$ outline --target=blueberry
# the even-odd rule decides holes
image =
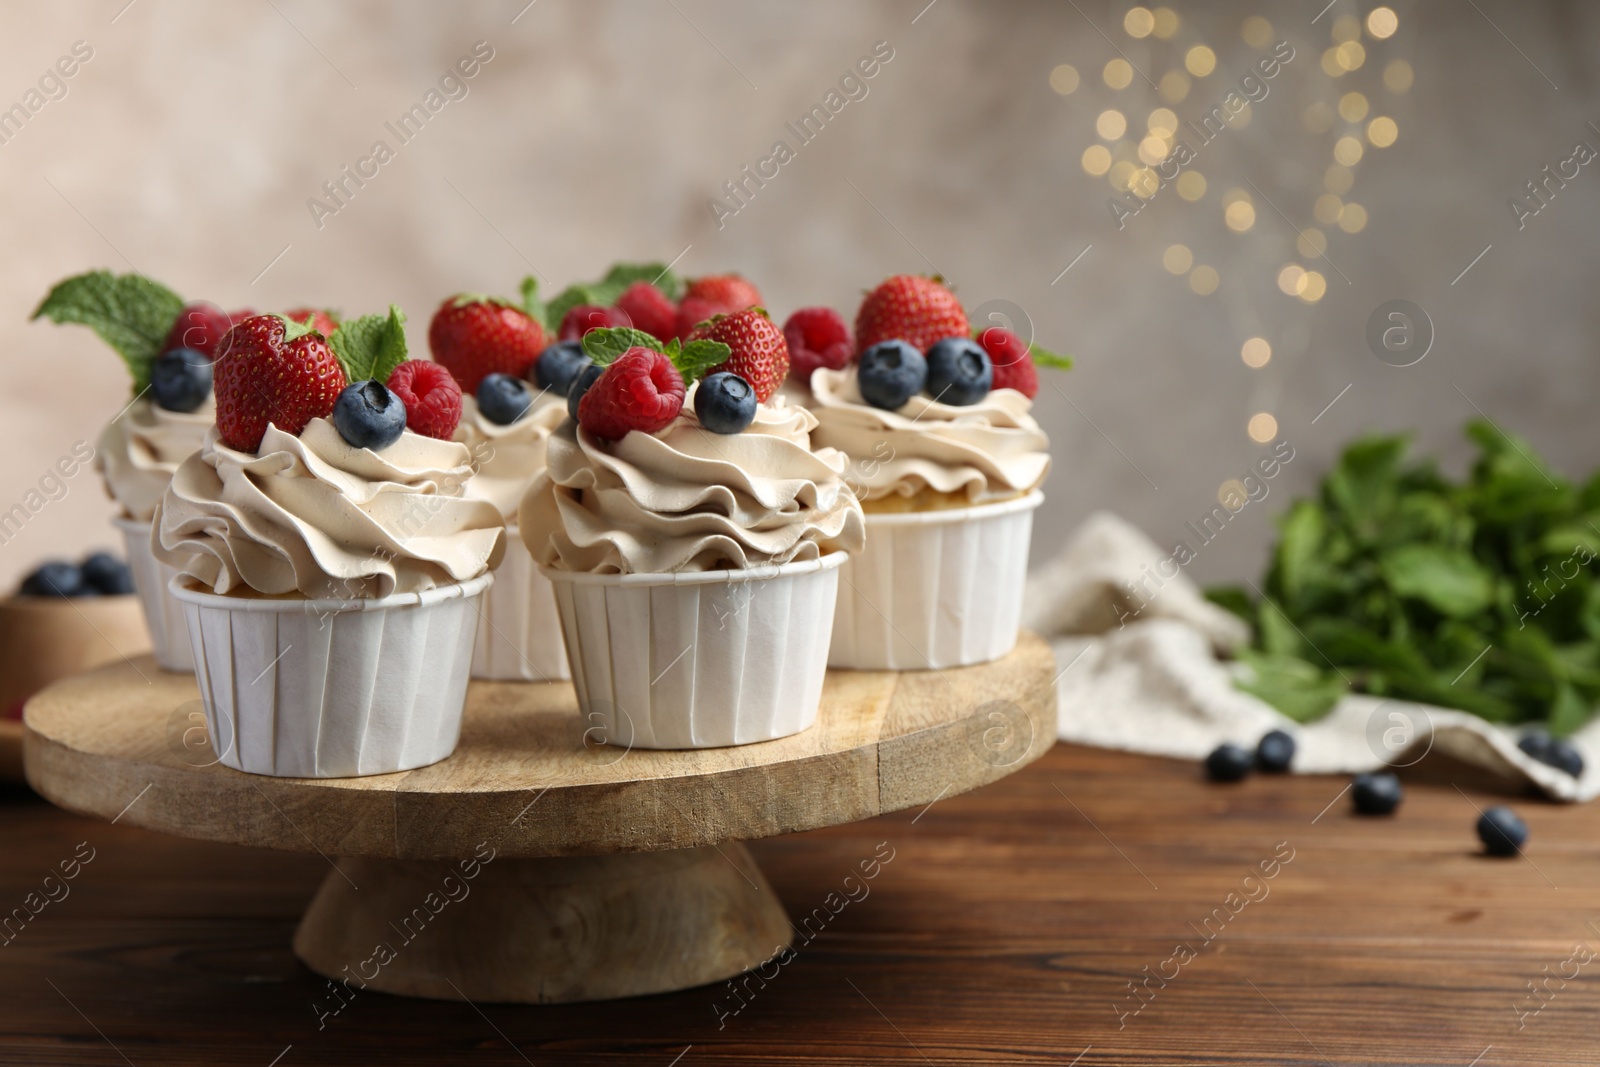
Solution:
[[[84,584],[81,569],[71,562],[56,560],[41,564],[23,580],[20,590],[24,595],[47,597],[72,597],[84,595]]]
[[[550,345],[540,354],[533,367],[533,381],[542,389],[552,391],[562,395],[567,395],[578,376],[591,362],[579,341],[562,341]]]
[[[858,370],[858,384],[863,398],[869,405],[888,410],[896,410],[924,388],[928,378],[928,364],[921,352],[904,340],[889,340],[873,345],[861,355]]]
[[[1383,815],[1392,813],[1398,806],[1403,798],[1403,791],[1398,777],[1393,772],[1370,772],[1356,775],[1352,782],[1351,793],[1357,813],[1371,815]]]
[[[333,409],[332,420],[341,437],[353,447],[381,450],[398,440],[406,427],[407,413],[404,403],[382,383],[373,378],[347,386],[339,395]]]
[[[179,348],[165,351],[157,357],[152,367],[150,389],[156,404],[163,409],[185,413],[196,411],[213,392],[213,364],[203,353],[193,349]]]
[[[1477,833],[1490,855],[1509,856],[1517,854],[1527,839],[1528,831],[1525,822],[1510,809],[1503,806],[1494,806],[1483,812],[1476,825]]]
[[[1584,766],[1583,757],[1571,743],[1564,739],[1552,739],[1545,763],[1564,771],[1575,778],[1582,776]]]
[[[1296,743],[1291,735],[1281,729],[1274,729],[1263,736],[1258,743],[1255,756],[1257,766],[1267,772],[1283,772],[1288,771],[1296,750]]]
[[[569,415],[573,420],[577,422],[579,401],[604,371],[603,367],[591,364],[581,370],[568,391],[567,407]]]
[[[966,406],[979,403],[992,389],[993,373],[992,362],[986,351],[973,339],[962,337],[948,337],[935,342],[927,351],[927,391],[936,401],[955,406]]]
[[[1552,741],[1551,737],[1545,729],[1538,727],[1531,727],[1524,731],[1518,741],[1518,748],[1532,758],[1543,763],[1549,763],[1549,752]]]
[[[1238,745],[1224,742],[1211,752],[1206,759],[1205,764],[1209,777],[1216,781],[1232,782],[1241,780],[1249,772],[1254,759],[1250,752]]]
[[[107,552],[100,551],[90,554],[80,566],[82,580],[87,586],[104,595],[127,595],[134,592],[131,570],[126,563]]]
[[[731,372],[719,372],[702,379],[696,392],[694,403],[695,414],[704,428],[718,434],[732,434],[740,432],[752,423],[757,410],[758,402],[753,389],[743,377]]]
[[[527,414],[531,407],[533,396],[528,384],[521,379],[502,373],[492,373],[482,379],[476,396],[479,409],[486,418],[497,425],[511,425]]]

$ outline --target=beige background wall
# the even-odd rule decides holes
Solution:
[[[1398,3],[1399,31],[1386,41],[1364,37],[1362,67],[1335,80],[1321,66],[1338,19],[1373,6],[1338,0],[1313,23],[1321,3],[1177,3],[1174,37],[1134,39],[1122,27],[1127,4],[936,1],[755,4],[700,0],[483,0],[460,4],[96,0],[0,10],[0,108],[17,101],[79,40],[94,56],[0,151],[0,511],[121,406],[127,388],[119,362],[87,331],[25,321],[54,279],[93,266],[140,270],[191,296],[273,310],[308,301],[362,313],[396,300],[410,311],[414,348],[438,299],[457,289],[508,291],[531,269],[553,290],[621,258],[673,260],[689,275],[736,268],[758,281],[775,313],[823,301],[852,311],[861,291],[892,271],[942,270],[970,305],[1006,300],[1026,310],[1040,340],[1080,360],[1039,398],[1057,462],[1034,553],[1038,560],[1093,508],[1113,508],[1169,542],[1272,445],[1252,442],[1246,421],[1267,411],[1296,453],[1263,505],[1250,504],[1190,569],[1205,580],[1258,573],[1275,510],[1315,481],[1343,441],[1362,430],[1414,428],[1421,444],[1460,461],[1459,426],[1479,406],[1573,474],[1593,466],[1600,171],[1589,165],[1519,232],[1506,200],[1581,139],[1598,147],[1600,10],[1588,5]],[[1249,15],[1263,16],[1296,51],[1244,125],[1197,149],[1207,192],[1193,203],[1165,189],[1119,232],[1107,207],[1108,179],[1086,174],[1080,160],[1104,108],[1120,108],[1140,135],[1153,107],[1198,121],[1265,50],[1240,39]],[[882,40],[894,58],[797,158],[720,228],[706,204],[724,182],[770,154],[774,140]],[[494,59],[319,230],[305,202],[390,133],[384,130],[481,39]],[[41,557],[110,542],[109,503],[87,473],[0,551],[0,581],[9,583]],[[1347,193],[1369,220],[1353,235],[1314,219],[1337,139],[1381,113],[1397,120],[1398,142],[1366,150]],[[1430,312],[1438,338],[1422,363],[1401,370],[1378,362],[1362,339],[1369,312],[1390,298],[1415,300]],[[1173,103],[1151,86],[1201,42],[1215,50],[1216,68]],[[1371,101],[1363,122],[1307,131],[1307,113],[1357,90]],[[1328,292],[1314,304],[1279,291],[1277,273],[1291,262],[1323,274]],[[1217,291],[1205,296],[1206,276],[1169,274],[1162,254],[1175,243],[1218,272]],[[1250,193],[1255,222],[1240,234],[1224,225],[1224,197],[1235,188]],[[1416,81],[1404,94],[1384,88],[1382,71],[1396,57],[1412,63]],[[1108,88],[1100,72],[1120,51],[1139,71],[1124,90]],[[1324,231],[1330,265],[1296,252],[1297,229]],[[1270,341],[1273,359],[1259,370],[1241,362],[1240,343],[1254,335]],[[1073,65],[1082,82],[1065,96],[1050,84],[1057,65]]]

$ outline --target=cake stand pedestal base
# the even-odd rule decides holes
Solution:
[[[316,894],[293,939],[294,952],[311,970],[352,987],[423,998],[511,1003],[555,1003],[609,999],[677,990],[726,979],[757,966],[789,946],[793,931],[781,905],[744,845],[730,842],[719,846],[581,857],[534,859],[495,858],[486,847],[475,861],[341,859]]]

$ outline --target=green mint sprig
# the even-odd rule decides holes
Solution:
[[[408,352],[404,329],[405,315],[397,305],[391,305],[386,315],[375,314],[344,321],[327,340],[351,383],[370,379],[385,382],[396,367],[406,360]],[[285,341],[291,340],[286,331]]]
[[[103,270],[70,277],[57,284],[39,305],[30,318],[45,317],[58,324],[73,323],[89,326],[123,358],[133,379],[133,390],[136,395],[148,388],[153,364],[185,304],[180,296],[159,283],[137,274],[116,275]]]
[[[651,282],[670,299],[676,301],[680,299],[685,286],[682,278],[660,263],[635,264],[619,263],[612,266],[600,281],[587,283],[577,283],[569,286],[545,306],[544,324],[550,328],[558,327],[563,317],[574,307],[588,305],[610,307],[629,286],[639,281]]]
[[[731,348],[724,343],[707,340],[695,340],[682,344],[675,338],[663,345],[654,335],[630,328],[602,328],[590,331],[582,340],[585,352],[594,364],[608,366],[631,348],[642,347],[667,355],[684,380],[686,386],[701,378],[710,370],[726,362],[731,357]]]

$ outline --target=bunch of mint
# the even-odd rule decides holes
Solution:
[[[1314,720],[1349,690],[1466,710],[1496,723],[1539,721],[1561,736],[1586,723],[1600,695],[1600,471],[1579,487],[1553,473],[1526,444],[1483,421],[1472,421],[1465,430],[1480,452],[1464,482],[1451,482],[1428,461],[1405,464],[1409,441],[1405,436],[1367,437],[1349,446],[1314,498],[1298,500],[1280,521],[1281,536],[1264,581],[1264,600],[1238,587],[1213,588],[1206,595],[1253,624],[1254,644],[1240,655],[1253,677],[1239,685],[1297,721]]]

